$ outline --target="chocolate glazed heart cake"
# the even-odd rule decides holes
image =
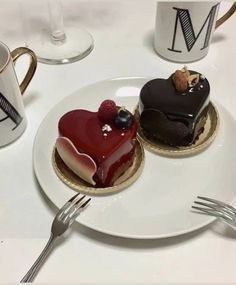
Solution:
[[[202,75],[194,71],[188,71],[185,66],[182,70],[178,70],[167,79],[155,79],[146,83],[141,90],[139,101],[140,125],[145,136],[149,139],[154,141],[157,139],[168,145],[176,147],[181,146],[188,146],[194,143],[198,137],[203,131],[207,116],[209,101],[210,86],[208,80]]]
[[[98,112],[93,112],[86,110],[79,109],[73,110],[63,115],[60,119],[58,124],[59,136],[56,141],[56,150],[62,160],[70,170],[84,181],[95,188],[112,186],[116,180],[132,165],[134,159],[137,127],[136,121],[133,118],[133,116],[127,109],[116,106],[115,102],[111,100],[105,100],[100,106]]]

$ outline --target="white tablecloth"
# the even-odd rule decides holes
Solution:
[[[156,1],[119,0],[113,1],[77,1],[63,1],[66,24],[81,24],[94,36],[95,46],[91,54],[82,60],[72,64],[62,65],[51,65],[39,64],[34,78],[25,95],[24,102],[28,120],[28,127],[22,137],[12,144],[0,149],[0,282],[18,282],[36,259],[48,239],[52,220],[57,209],[50,203],[43,193],[34,175],[32,164],[32,148],[36,132],[43,118],[54,105],[80,87],[108,78],[135,76],[154,77],[162,72],[164,78],[181,65],[164,61],[154,51],[152,46],[155,17]],[[235,266],[236,246],[236,231],[218,222],[216,222],[207,227],[185,235],[166,239],[148,240],[125,239],[106,235],[76,224],[70,234],[61,239],[36,278],[36,282],[76,282],[80,283],[97,282],[103,283],[122,282],[158,282],[162,283],[205,282],[236,282]],[[215,32],[209,54],[203,60],[187,65],[190,69],[199,70],[208,77],[211,84],[211,98],[221,103],[236,118],[236,86],[235,82],[236,36],[235,29],[236,17],[234,16]],[[8,44],[11,49],[25,44],[30,29],[35,27],[26,24],[33,18],[37,19],[37,25],[43,25],[43,20],[47,15],[44,1],[18,1],[0,0],[0,40]],[[26,60],[20,59],[16,67],[19,78],[23,76],[26,66]],[[223,2],[221,6],[220,14],[229,7],[230,2]]]

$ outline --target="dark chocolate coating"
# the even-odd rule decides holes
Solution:
[[[141,90],[139,101],[140,123],[145,135],[149,138],[156,138],[164,142],[173,146],[184,146],[192,143],[202,130],[198,125],[199,122],[203,123],[202,117],[206,118],[209,102],[210,85],[206,78],[200,80],[194,87],[190,87],[182,93],[176,90],[171,76],[167,79],[155,79],[146,83]],[[195,71],[190,71],[190,74],[195,74]]]

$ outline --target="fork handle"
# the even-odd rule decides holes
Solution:
[[[52,248],[56,238],[52,233],[46,245],[41,253],[37,259],[29,270],[26,274],[22,279],[20,282],[21,283],[27,283],[32,282],[32,281],[36,275],[40,268],[44,262],[49,253]]]

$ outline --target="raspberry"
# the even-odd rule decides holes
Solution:
[[[101,104],[98,111],[98,115],[99,119],[103,122],[112,122],[115,118],[118,112],[117,107],[114,101],[110,100],[106,100],[101,103]]]

